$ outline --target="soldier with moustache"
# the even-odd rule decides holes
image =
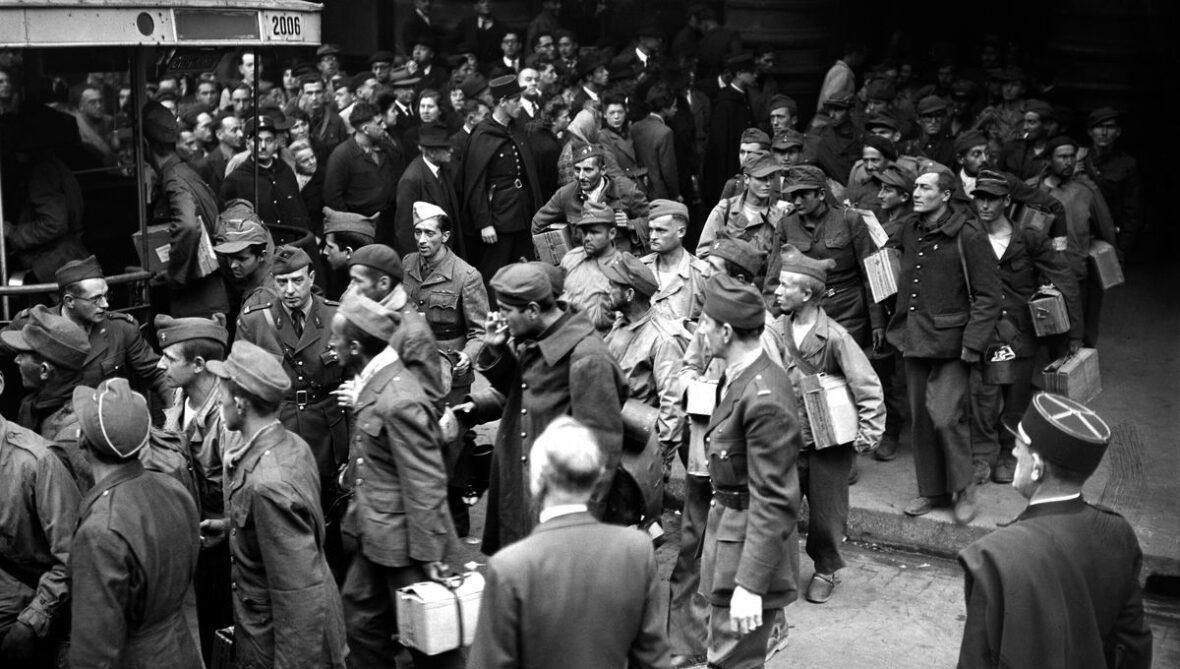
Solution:
[[[244,308],[238,322],[237,341],[250,342],[276,356],[290,379],[290,388],[281,404],[279,416],[285,427],[308,441],[320,473],[323,510],[328,513],[339,496],[335,473],[348,456],[348,425],[344,411],[333,394],[343,381],[343,371],[329,343],[330,323],[338,304],[311,292],[315,277],[308,254],[299,248],[283,246],[276,249],[272,271],[277,299]],[[342,568],[343,553],[339,543],[337,518],[329,517],[329,557],[335,571]]]

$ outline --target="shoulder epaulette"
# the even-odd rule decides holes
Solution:
[[[323,303],[328,306],[338,307],[340,305],[340,301],[325,299],[324,298]]]
[[[243,315],[257,311],[271,308],[272,304],[271,302],[266,302],[247,306],[243,308],[242,313]]]
[[[108,311],[105,312],[108,319],[121,320],[135,324],[136,320],[132,315],[119,311]]]

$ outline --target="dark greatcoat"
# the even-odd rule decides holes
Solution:
[[[206,182],[174,153],[160,165],[162,197],[157,205],[163,212],[156,217],[169,225],[170,251],[167,274],[171,295],[170,313],[175,317],[210,317],[214,312],[226,313],[229,309],[228,293],[221,275],[216,271],[202,277],[198,264],[198,249],[201,242],[201,225],[212,240],[219,213],[218,199]]]
[[[1118,513],[1088,504],[1080,498],[1028,506],[1014,524],[991,533],[964,549],[957,558],[964,571],[967,612],[958,668],[1036,667],[1040,669],[1091,667],[1146,669],[1152,665],[1152,633],[1145,620],[1140,579],[1142,553],[1132,527]]]
[[[797,598],[799,561],[797,521],[802,499],[796,464],[802,441],[792,388],[786,372],[763,353],[736,377],[714,410],[704,434],[709,476],[715,489],[746,495],[749,507],[745,509],[731,508],[718,501],[709,510],[701,560],[699,593],[713,606],[728,607],[736,584],[762,597],[763,610],[782,608]]]
[[[540,202],[540,182],[536,173],[535,164],[523,130],[513,121],[506,128],[490,116],[473,129],[465,147],[459,189],[461,207],[464,215],[463,223],[467,226],[465,232],[478,238],[481,228],[491,225],[499,232],[520,232],[528,229],[530,217]],[[520,155],[527,179],[528,192],[518,189],[500,189],[490,194],[486,178],[488,165],[494,155],[506,142],[513,142]]]
[[[718,201],[726,180],[741,169],[738,153],[741,136],[744,130],[755,125],[748,95],[730,86],[719,91],[712,111],[708,139],[706,144],[701,191],[702,200],[707,203]]]
[[[557,416],[570,415],[593,430],[605,455],[608,475],[600,483],[591,499],[591,510],[601,517],[612,478],[621,456],[623,435],[621,408],[627,396],[627,384],[620,369],[585,314],[567,312],[538,339],[515,343],[515,351],[506,347],[481,349],[476,361],[476,369],[487,377],[493,388],[504,396],[502,416],[495,442],[482,552],[490,555],[507,545],[528,535],[537,521],[537,510],[533,509],[528,480],[528,455],[537,437]]]
[[[96,484],[82,501],[80,522],[72,544],[70,556],[72,626],[69,651],[71,667],[117,667],[125,669],[155,668],[163,657],[173,669],[199,669],[204,666],[184,614],[186,595],[195,574],[199,549],[197,532],[198,516],[195,502],[181,484],[164,474],[146,471],[139,460],[132,460]]]
[[[293,170],[279,157],[273,158],[270,166],[258,168],[258,196],[255,202],[255,166],[253,157],[249,157],[226,177],[219,190],[223,203],[239,198],[253,202],[256,214],[268,225],[281,225],[305,230],[310,229],[310,220]]]

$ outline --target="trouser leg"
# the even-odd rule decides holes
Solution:
[[[901,433],[905,420],[907,399],[905,394],[904,375],[900,372],[901,362],[896,354],[892,354],[877,358],[870,358],[871,365],[881,381],[886,409],[885,435],[895,438]]]
[[[776,615],[782,609],[765,609],[762,614],[763,624],[756,629],[744,635],[740,635],[732,629],[729,607],[711,606],[709,613],[709,633],[707,657],[709,666],[724,669],[756,669],[764,666],[768,640]]]
[[[937,444],[943,455],[942,492],[953,493],[965,489],[971,482],[973,476],[971,454],[968,391],[969,383],[969,366],[959,360],[939,360],[933,364],[926,384],[925,403],[936,438]]]
[[[1079,281],[1079,290],[1083,303],[1083,342],[1086,347],[1096,348],[1099,334],[1100,317],[1104,293],[1098,280],[1094,276],[1090,275]]]
[[[671,651],[674,655],[700,655],[706,651],[707,630],[706,623],[709,608],[703,597],[698,593],[700,578],[700,557],[711,497],[711,484],[708,477],[687,475],[685,479],[685,498],[681,516],[680,544],[677,559],[670,580],[670,598],[668,632]]]
[[[848,475],[856,452],[851,445],[839,445],[820,450],[809,450],[801,453],[799,461],[800,483],[809,504],[808,536],[806,542],[806,552],[814,561],[816,573],[830,574],[844,567],[845,563],[840,553],[840,545],[844,539],[849,509]]]
[[[971,426],[972,460],[986,463],[991,467],[995,466],[1000,447],[998,431],[1006,385],[994,385],[985,383],[983,377],[983,369],[981,365],[972,366],[970,374]]]

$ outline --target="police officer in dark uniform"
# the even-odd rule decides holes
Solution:
[[[32,309],[45,309],[62,316],[79,326],[86,334],[90,347],[82,368],[81,384],[93,386],[105,379],[120,376],[147,384],[165,404],[170,404],[171,392],[161,370],[156,368],[159,358],[142,336],[138,322],[131,315],[109,309],[109,288],[97,259],[91,256],[82,260],[71,261],[58,269],[55,276],[60,289],[61,304],[56,307],[37,306]],[[32,308],[20,311],[6,330],[19,331],[28,321]]]
[[[292,384],[280,407],[280,419],[286,428],[307,440],[319,469],[325,514],[337,499],[336,471],[348,457],[348,427],[345,413],[331,393],[340,386],[343,373],[335,353],[329,345],[330,323],[338,304],[313,293],[314,276],[309,255],[300,248],[283,246],[276,249],[273,268],[275,288],[280,298],[244,308],[238,322],[237,339],[255,344],[279,357]],[[338,542],[338,518],[327,515],[329,527],[329,558],[334,570],[344,568]]]

